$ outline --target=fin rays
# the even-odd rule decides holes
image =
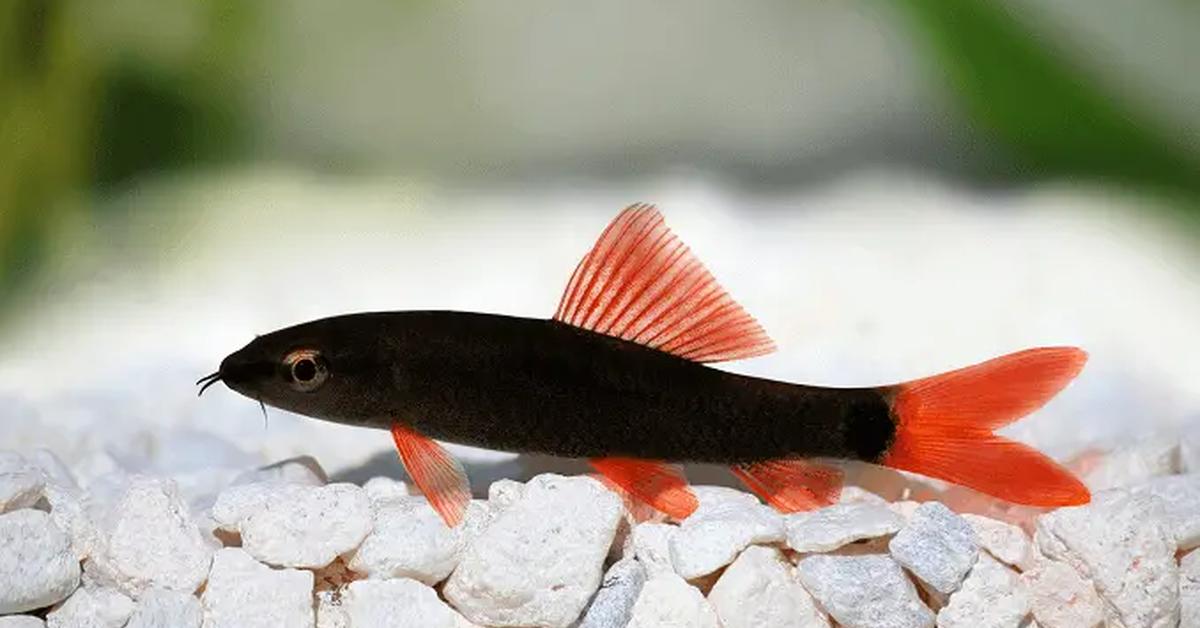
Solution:
[[[554,320],[638,343],[698,362],[712,362],[752,357],[772,352],[775,345],[755,319],[734,301],[684,243],[671,232],[660,213],[652,205],[638,204],[627,208],[612,221],[577,266],[560,301]]]
[[[437,442],[417,432],[398,423],[393,423],[391,433],[400,458],[407,472],[448,526],[455,527],[461,522],[471,499],[469,484],[464,468]]]

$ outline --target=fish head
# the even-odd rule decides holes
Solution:
[[[381,359],[377,343],[350,319],[328,319],[304,324],[259,336],[240,349],[224,358],[217,372],[210,377],[242,395],[271,406],[315,418],[348,423],[363,423],[375,418],[367,415],[378,413],[380,391],[388,388],[380,378],[386,378],[390,370],[385,360]]]

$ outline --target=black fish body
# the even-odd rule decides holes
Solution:
[[[618,215],[576,268],[552,320],[445,311],[382,312],[344,315],[301,324],[261,336],[223,360],[219,371],[201,381],[205,387],[219,381],[252,399],[318,419],[390,430],[405,469],[450,525],[460,522],[471,496],[463,468],[435,439],[504,450],[586,458],[610,484],[676,518],[686,518],[699,504],[674,462],[724,463],[754,492],[778,509],[791,512],[833,503],[841,488],[841,471],[813,458],[867,461],[951,481],[1018,503],[1053,507],[1086,503],[1091,495],[1076,477],[1034,449],[995,435],[993,431],[1041,407],[1082,370],[1087,354],[1073,347],[1034,348],[933,377],[885,387],[831,388],[792,384],[722,371],[704,364],[771,353],[775,346],[760,325],[734,301],[669,229],[653,206],[635,205]]]
[[[280,355],[304,347],[316,347],[327,357],[331,385],[340,377],[380,378],[369,387],[377,393],[347,395],[321,419],[388,430],[398,420],[433,438],[483,447],[573,457],[624,457],[733,464],[792,457],[831,457],[875,461],[886,450],[894,430],[884,392],[872,388],[838,389],[795,385],[722,371],[632,342],[554,321],[449,311],[414,311],[353,314],[311,322],[259,338],[264,346],[278,345]],[[236,373],[239,367],[234,357],[221,370]]]

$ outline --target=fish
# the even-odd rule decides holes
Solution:
[[[304,323],[262,335],[222,359],[218,371],[198,381],[202,391],[217,382],[260,403],[321,420],[389,431],[403,468],[448,526],[460,524],[472,495],[463,466],[438,441],[516,452],[586,459],[609,486],[680,521],[694,512],[699,504],[683,473],[683,463],[724,464],[749,490],[783,513],[804,511],[836,503],[844,481],[843,460],[880,465],[961,485],[1015,504],[1054,507],[1088,503],[1091,493],[1070,471],[1035,449],[994,432],[1042,407],[1081,373],[1088,356],[1082,349],[1066,346],[1028,349],[941,374],[896,384],[850,387],[812,386],[734,373],[710,365],[769,354],[777,348],[760,323],[742,308],[668,226],[655,205],[634,204],[619,212],[575,267],[553,316],[545,319],[445,310],[350,313]]]

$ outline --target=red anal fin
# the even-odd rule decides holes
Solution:
[[[436,511],[450,527],[455,527],[461,522],[471,499],[471,494],[467,477],[462,465],[455,459],[437,442],[398,423],[392,423],[391,432],[400,458],[407,472]]]
[[[680,521],[691,515],[699,504],[682,473],[677,467],[661,462],[629,458],[594,458],[590,460],[591,465],[608,480],[625,491],[632,497]]]
[[[1047,507],[1078,505],[1090,501],[1089,489],[1065,468],[1029,446],[992,434],[992,430],[1002,427],[1041,407],[1060,391],[1082,370],[1088,356],[1077,348],[1055,347],[1026,350],[952,372],[895,386],[892,413],[897,426],[894,442],[882,461],[883,465],[953,482],[1014,503]]]
[[[801,459],[780,459],[734,466],[730,469],[750,490],[779,511],[786,513],[807,511],[836,503],[841,492],[844,475],[840,468]]]
[[[609,225],[575,270],[562,297],[554,319],[575,326],[639,343],[694,361],[709,362],[739,359],[763,355],[774,351],[775,345],[755,319],[730,297],[703,265],[666,225],[660,212],[653,205],[637,204],[624,209]]]

